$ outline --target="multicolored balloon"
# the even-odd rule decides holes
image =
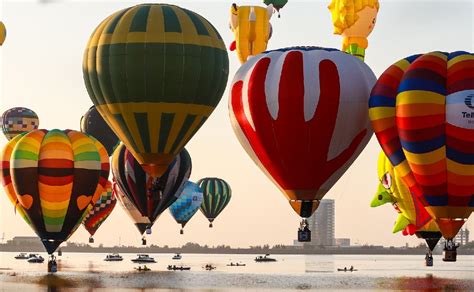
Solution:
[[[182,226],[180,233],[183,234],[183,230],[188,221],[189,221],[200,208],[203,200],[203,193],[200,187],[196,184],[192,182],[187,181],[183,190],[181,194],[178,198],[169,208],[172,215],[176,222]]]
[[[271,5],[265,8],[257,6],[238,6],[234,3],[231,7],[229,24],[230,28],[234,34],[235,40],[231,43],[230,48],[231,51],[236,50],[239,60],[242,64],[246,62],[248,58],[263,52],[267,49],[268,42],[272,35],[272,27],[270,22],[273,12],[273,6]]]
[[[120,142],[118,138],[108,125],[94,106],[92,106],[82,117],[80,121],[80,128],[82,132],[92,136],[98,140],[103,144],[106,149],[109,156],[112,155],[115,148],[118,144]]]
[[[114,151],[112,159],[112,171],[115,183],[114,190],[121,205],[133,220],[141,235],[145,232],[151,233],[151,228],[155,221],[163,211],[173,204],[182,192],[186,182],[189,178],[192,166],[190,157],[188,152],[184,148],[170,165],[167,171],[159,178],[154,178],[150,176],[144,171],[139,163],[122,143]]]
[[[367,102],[376,77],[368,66],[349,55],[338,50],[313,47],[294,47],[265,52],[252,58],[238,70],[232,83],[229,107],[231,121],[235,133],[246,152],[269,178],[280,188],[297,214],[304,218],[310,217],[323,197],[344,173],[363,150],[370,139],[372,133],[367,114]]]
[[[379,154],[378,165],[378,170],[379,184],[377,192],[371,203],[371,207],[377,207],[386,203],[391,203],[398,214],[396,222],[393,229],[393,233],[401,231],[404,236],[416,234],[417,237],[425,239],[432,252],[441,237],[442,236],[437,225],[431,218],[418,198],[412,195],[400,176],[397,173],[383,151]]]
[[[90,234],[89,242],[92,243],[94,242],[93,237],[97,230],[102,225],[112,212],[116,204],[116,199],[112,187],[112,183],[108,180],[99,199],[96,201],[94,205],[89,205],[88,211],[82,223],[84,227]]]
[[[435,220],[442,234],[448,241],[452,240],[474,209],[474,115],[471,100],[474,100],[474,54],[460,51],[451,53],[436,52],[408,57],[392,65],[381,75],[372,92],[369,104],[369,112],[376,135],[383,150],[397,171],[402,177],[412,193],[418,196],[430,214]]]
[[[213,222],[218,215],[223,211],[230,201],[232,194],[231,187],[227,182],[222,179],[218,178],[203,178],[198,181],[197,184],[203,191],[203,200],[200,209],[210,223],[208,227],[213,228]]]
[[[165,173],[169,165],[208,118],[219,102],[225,89],[229,70],[228,57],[224,42],[212,24],[196,13],[173,5],[163,4],[141,4],[117,12],[110,16],[99,25],[92,35],[84,55],[83,69],[84,79],[90,98],[106,121],[147,173],[154,177],[159,177]]]
[[[0,46],[2,46],[6,38],[7,33],[6,28],[3,22],[0,21]]]
[[[328,8],[332,15],[332,19],[334,27],[334,33],[343,36],[343,43],[342,50],[362,60],[363,61],[365,57],[365,51],[368,46],[368,38],[375,26],[380,5],[378,0],[332,0]]]
[[[8,110],[3,113],[0,122],[1,127],[4,134],[8,140],[12,139],[16,136],[22,133],[27,132],[38,129],[39,125],[39,119],[36,113],[32,110],[27,108],[21,107],[16,107]]]
[[[80,132],[69,130],[35,130],[13,140],[6,147],[16,144],[11,152],[9,170],[11,176],[14,192],[31,225],[40,238],[48,253],[52,254],[61,243],[69,238],[81,223],[90,204],[94,204],[100,196],[106,183],[109,172],[109,166],[108,157],[105,149],[97,140]],[[6,173],[3,168],[2,173]]]

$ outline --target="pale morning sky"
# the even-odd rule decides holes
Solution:
[[[45,1],[10,1],[0,0],[0,18],[7,26],[8,36],[4,46],[0,48],[0,113],[13,106],[26,106],[36,111],[41,121],[41,128],[79,129],[79,118],[91,105],[82,77],[82,55],[90,35],[96,26],[106,17],[118,10],[139,3],[138,1]],[[233,190],[233,197],[227,208],[216,220],[213,229],[209,229],[207,221],[200,212],[186,225],[184,236],[179,234],[179,228],[167,210],[155,223],[149,243],[174,246],[190,241],[211,245],[226,244],[243,247],[264,244],[291,244],[295,238],[299,219],[280,192],[247,155],[235,137],[228,116],[228,92],[226,91],[216,111],[187,146],[193,160],[192,181],[207,176],[219,176],[229,182]],[[408,55],[436,50],[450,51],[459,50],[474,51],[474,1],[424,1],[380,0],[381,6],[376,27],[369,40],[366,61],[378,77],[390,64]],[[374,136],[370,143],[353,165],[325,197],[336,200],[336,237],[350,237],[353,242],[390,245],[417,245],[421,240],[390,233],[397,214],[389,205],[371,209],[369,205],[377,186],[376,161],[380,149]],[[340,48],[341,37],[333,35],[330,14],[326,7],[329,1],[290,1],[281,12],[281,18],[273,17],[272,22],[274,30],[268,49],[299,45],[311,45]],[[117,245],[120,236],[122,244],[140,244],[140,235],[118,203],[115,211],[96,233],[96,244]],[[229,7],[233,1],[226,0],[214,1],[172,1],[166,1],[195,11],[209,20],[218,29],[228,47],[234,36],[228,28]],[[14,215],[13,207],[3,193],[0,197],[0,235],[10,238],[16,235],[30,235],[34,234],[18,215]],[[239,66],[236,55],[230,51],[230,82]],[[89,235],[82,227],[71,237],[72,241],[86,242]],[[238,2],[260,5],[262,0]],[[466,225],[474,231],[474,218]],[[7,140],[0,136],[0,148]]]

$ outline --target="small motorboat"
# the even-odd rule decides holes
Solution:
[[[122,261],[123,259],[124,258],[117,253],[113,253],[115,254],[108,254],[104,260],[105,261]]]
[[[140,272],[152,271],[150,270],[152,269],[148,268],[145,264],[142,268],[142,266],[135,267],[134,269]]]
[[[338,268],[337,271],[350,272],[358,271],[351,266],[349,269],[347,267],[343,268]]]
[[[13,258],[18,259],[27,259],[31,256],[26,253],[21,253],[17,255]]]
[[[147,254],[139,254],[138,253],[137,258],[131,260],[132,262],[137,263],[156,263],[155,259],[151,257]]]
[[[246,264],[242,263],[235,263],[231,262],[230,264],[227,264],[227,266],[237,267],[246,266]]]
[[[29,257],[27,261],[30,263],[42,263],[44,262],[44,258],[42,256],[38,254],[35,254],[30,257]]]
[[[174,260],[180,260],[182,257],[180,253],[175,254],[172,258]]]
[[[255,258],[255,261],[258,262],[276,262],[277,260],[273,258],[269,257],[271,255],[267,254],[264,256],[259,256]]]
[[[172,271],[178,270],[182,271],[186,270],[190,270],[191,268],[192,267],[180,266],[172,265],[168,265],[167,269],[170,270],[174,270]]]

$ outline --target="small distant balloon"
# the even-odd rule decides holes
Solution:
[[[22,133],[28,132],[33,130],[37,130],[39,126],[39,119],[36,113],[32,110],[27,108],[21,107],[16,107],[8,110],[4,112],[0,120],[2,131],[8,140],[12,139],[16,136]]]

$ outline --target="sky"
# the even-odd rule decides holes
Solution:
[[[92,104],[86,91],[82,75],[82,56],[91,33],[100,22],[115,11],[141,2],[135,1],[49,1],[46,5],[40,1],[0,1],[0,19],[7,25],[8,35],[5,44],[0,49],[0,113],[14,106],[25,106],[34,110],[40,118],[41,128],[79,129],[79,120]],[[293,244],[300,219],[292,210],[286,199],[247,155],[232,131],[228,113],[228,87],[216,110],[186,147],[193,158],[192,182],[211,175],[223,178],[232,186],[233,195],[231,202],[215,222],[213,229],[209,229],[207,220],[198,212],[185,228],[184,236],[179,234],[179,226],[167,211],[158,219],[148,240],[149,244],[176,246],[189,242],[212,245],[224,244],[239,247],[268,244]],[[376,27],[369,39],[366,62],[378,77],[391,64],[409,55],[434,51],[474,50],[474,1],[426,1],[380,0],[381,6]],[[422,242],[415,237],[406,237],[391,232],[397,214],[390,205],[374,208],[369,206],[378,184],[376,163],[380,147],[373,136],[371,141],[356,161],[325,197],[336,201],[336,238],[351,238],[352,243],[393,246],[416,245]],[[328,1],[290,1],[281,12],[281,18],[272,17],[273,36],[267,49],[304,45],[340,48],[342,38],[332,34],[331,16],[327,9]],[[116,209],[95,235],[96,244],[113,245],[119,244],[136,245],[141,244],[139,233],[118,203]],[[233,1],[202,1],[198,0],[170,1],[166,2],[178,5],[201,14],[215,26],[228,46],[233,40],[233,35],[228,28],[229,9]],[[0,197],[0,234],[6,237],[35,235],[17,214],[4,193]],[[234,52],[229,52],[230,65],[229,84],[240,65]],[[87,242],[88,234],[81,226],[69,241]],[[472,215],[466,226],[474,231],[474,220]],[[262,2],[254,0],[236,3],[258,5]],[[6,143],[6,139],[0,138],[0,148]]]

